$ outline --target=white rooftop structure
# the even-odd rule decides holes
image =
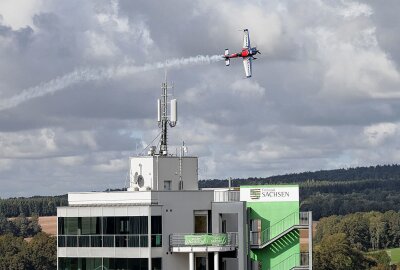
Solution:
[[[68,206],[57,208],[57,268],[61,270],[125,269],[144,270],[240,270],[279,269],[311,269],[308,265],[309,259],[295,250],[300,246],[297,233],[299,229],[311,228],[311,215],[298,213],[297,200],[293,203],[295,211],[288,216],[287,210],[278,207],[280,213],[275,213],[275,219],[283,217],[277,224],[270,224],[270,220],[263,219],[249,207],[248,202],[259,200],[263,194],[261,188],[252,188],[248,191],[250,199],[241,201],[241,195],[239,189],[198,190],[198,158],[186,155],[187,149],[183,144],[178,155],[169,155],[167,143],[167,128],[177,125],[177,103],[175,99],[168,101],[168,87],[166,81],[162,86],[162,97],[158,102],[158,121],[161,132],[160,145],[146,147],[148,155],[129,157],[129,186],[126,191],[108,192],[78,192],[68,193]],[[285,251],[278,251],[283,261],[278,264],[291,265],[291,268],[268,268],[272,265],[262,265],[262,260],[269,261],[264,256],[257,259],[258,249],[264,252],[275,244],[290,247],[292,255],[287,260]],[[270,228],[279,228],[278,234],[271,234]],[[166,113],[169,103],[171,108],[170,118]]]

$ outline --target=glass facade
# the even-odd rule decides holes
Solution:
[[[149,231],[148,220],[148,216],[124,216],[120,217],[58,217],[58,246],[61,247],[149,247],[149,242],[148,235]],[[162,216],[151,216],[151,247],[162,247]]]
[[[59,258],[59,270],[90,270],[97,269],[134,270],[149,270],[148,265],[148,258]],[[152,270],[162,270],[162,258],[152,258]]]
[[[154,247],[161,247],[162,245],[162,220],[161,216],[152,216],[151,219],[151,234],[152,232],[151,241],[151,246]]]

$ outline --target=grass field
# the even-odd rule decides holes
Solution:
[[[57,217],[55,216],[51,216],[49,217],[39,217],[39,223],[42,229],[42,231],[54,236],[55,234],[56,236],[57,228]]]
[[[400,248],[395,248],[391,249],[387,249],[386,251],[390,257],[391,258],[391,262],[392,264],[396,264],[400,263]]]

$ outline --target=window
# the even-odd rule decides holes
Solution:
[[[81,230],[80,230],[82,235],[90,235],[101,234],[101,218],[99,217],[81,217],[79,222]]]
[[[58,217],[58,229],[59,237],[58,246],[61,247],[148,247],[149,243],[148,230],[148,216],[124,216],[120,217]],[[161,246],[161,216],[154,218],[153,230],[160,235],[154,240],[157,246]]]
[[[152,233],[151,240],[151,246],[154,247],[161,247],[162,245],[162,217],[160,216],[152,216],[151,219],[151,235]]]
[[[79,234],[78,229],[78,218],[76,217],[66,217],[64,221],[64,231],[66,235],[75,235]]]
[[[164,183],[164,190],[166,191],[170,191],[171,189],[172,181],[170,180],[165,180]]]
[[[227,226],[226,221],[227,220],[222,220],[222,228],[221,232],[224,233],[228,232],[227,231],[226,224]]]
[[[113,269],[126,270],[130,269],[141,270],[148,270],[148,259],[144,258],[140,259],[141,258],[63,258],[59,257],[59,270],[68,270],[79,269],[83,270],[104,269]],[[154,265],[152,269],[162,269],[160,268],[154,268]]]
[[[200,270],[206,270],[207,268],[207,257],[200,256],[195,258],[195,269]]]
[[[137,216],[133,217],[129,217],[129,234],[148,234],[148,217],[146,216]]]
[[[115,217],[116,223],[115,221],[116,229],[115,234],[128,234],[129,232],[129,217]]]
[[[62,217],[58,217],[58,233],[59,235],[63,235],[65,234],[64,227],[64,218]]]
[[[103,234],[111,234],[109,235],[115,234],[115,217],[103,217]]]
[[[162,270],[162,258],[152,258],[152,270]]]
[[[160,216],[152,216],[151,219],[151,233],[154,234],[162,234],[162,217]]]
[[[194,213],[194,222],[195,226],[194,231],[196,233],[207,233],[208,231],[208,211],[197,211],[197,209]]]

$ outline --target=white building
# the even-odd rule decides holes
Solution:
[[[130,167],[130,184],[128,191],[114,192],[90,192],[68,193],[69,206],[57,208],[58,224],[58,241],[57,245],[58,269],[97,269],[178,270],[182,269],[199,270],[221,269],[225,270],[276,269],[310,269],[311,253],[300,253],[300,230],[311,228],[311,213],[299,213],[298,186],[272,187],[244,187],[240,189],[198,190],[198,158],[185,156],[183,147],[179,156],[169,155],[167,147],[167,125],[174,126],[176,122],[176,101],[172,106],[171,121],[167,115],[167,85],[163,84],[163,100],[159,102],[159,124],[162,130],[161,144],[157,153],[155,147],[151,147],[147,156],[131,157],[129,161]]]

